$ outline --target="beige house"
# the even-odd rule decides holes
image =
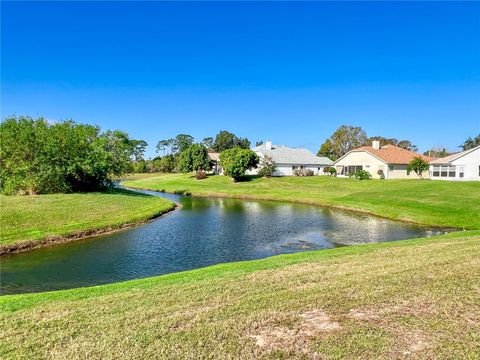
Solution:
[[[363,146],[352,150],[337,160],[334,164],[338,176],[348,176],[358,170],[364,170],[369,172],[373,178],[381,179],[419,179],[418,175],[414,172],[410,172],[406,169],[408,164],[414,157],[420,157],[429,162],[433,160],[433,158],[408,150],[392,145],[387,145],[380,147],[380,141],[373,141],[371,146]],[[421,175],[425,178],[428,178],[430,172],[426,171]]]

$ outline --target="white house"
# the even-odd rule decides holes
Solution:
[[[223,169],[220,164],[219,153],[208,153],[208,155],[212,163],[212,170],[215,175],[223,174]]]
[[[315,175],[323,175],[323,168],[332,165],[333,161],[326,157],[320,157],[315,155],[307,149],[297,148],[292,148],[281,145],[272,145],[272,141],[266,141],[265,143],[252,149],[262,159],[266,156],[272,159],[276,166],[276,171],[273,176],[292,176],[295,169],[311,169]],[[253,169],[249,174],[256,174],[259,169]]]
[[[434,180],[447,180],[470,181],[480,181],[480,146],[475,147],[475,148],[454,154],[441,158],[435,160],[430,163],[430,178]]]
[[[338,176],[348,176],[359,170],[364,170],[369,172],[373,178],[392,179],[418,179],[418,175],[414,172],[408,171],[407,167],[409,162],[416,157],[420,157],[429,163],[433,158],[408,150],[392,145],[387,145],[380,147],[380,141],[373,141],[371,146],[362,146],[352,150],[338,159],[335,163],[335,166]],[[422,176],[426,178],[430,174],[426,170]]]

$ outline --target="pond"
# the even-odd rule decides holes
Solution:
[[[149,223],[109,234],[3,257],[1,261],[1,294],[36,292],[103,284],[193,269],[219,263],[264,258],[274,255],[360,244],[397,240],[434,235],[440,231],[365,215],[357,214],[308,205],[263,201],[251,201],[232,199],[192,197],[144,191],[141,192],[171,199],[181,204],[180,208]]]

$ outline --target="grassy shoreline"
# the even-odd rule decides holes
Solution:
[[[0,358],[42,358],[63,359],[77,357],[100,359],[107,358],[187,358],[290,359],[323,358],[327,359],[420,358],[479,358],[480,338],[480,218],[477,211],[480,207],[478,184],[453,185],[430,182],[355,182],[348,179],[253,179],[238,186],[222,176],[198,182],[187,175],[163,175],[161,179],[148,177],[136,181],[125,181],[123,185],[203,196],[221,195],[241,198],[249,185],[251,198],[300,202],[337,207],[342,199],[349,206],[354,202],[360,205],[351,210],[363,210],[405,222],[417,215],[424,224],[442,226],[456,224],[474,230],[453,232],[446,235],[274,256],[265,259],[221,264],[194,270],[106,285],[32,294],[0,296]],[[387,194],[378,191],[380,185]]]
[[[124,186],[134,189],[140,189],[199,196],[226,197],[244,199],[295,202],[321,206],[368,214],[400,221],[435,227],[472,230],[480,229],[480,183],[474,182],[395,180],[384,181],[380,180],[362,181],[351,179],[324,177],[290,177],[265,179],[253,177],[244,182],[234,183],[228,178],[223,176],[211,176],[204,180],[199,181],[189,174],[164,174],[156,177],[152,176],[137,178],[133,177],[122,182]]]
[[[2,358],[47,358],[62,359],[72,357],[103,358],[107,357],[138,358],[151,356],[190,358],[194,357],[233,358],[311,358],[315,356],[334,359],[345,358],[475,358],[478,354],[480,323],[480,302],[478,282],[480,275],[480,231],[468,231],[428,238],[348,247],[276,256],[260,260],[221,264],[195,270],[101,286],[34,294],[0,296],[0,330],[3,341],[0,350]]]
[[[63,194],[28,196],[1,197],[2,205],[2,229],[0,239],[0,255],[25,251],[58,243],[73,241],[108,232],[116,231],[147,222],[174,209],[176,204],[164,199],[135,193],[127,190],[114,189],[101,193]]]

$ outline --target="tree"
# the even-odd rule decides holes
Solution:
[[[272,177],[276,170],[276,165],[272,158],[268,156],[264,156],[260,161],[260,170],[258,171],[258,175],[262,177]]]
[[[422,180],[423,178],[422,173],[427,170],[429,169],[429,163],[422,158],[418,156],[418,157],[413,158],[409,163],[407,167],[408,172],[409,171],[414,171]]]
[[[418,151],[418,147],[412,143],[408,140],[402,140],[397,143],[398,148],[399,147],[408,150],[416,152]]]
[[[139,161],[144,159],[144,153],[148,144],[146,141],[142,140],[130,140],[131,144],[133,148],[133,156],[135,161]]]
[[[333,148],[332,143],[330,139],[326,139],[322,145],[317,153],[317,156],[321,156],[330,158],[332,160],[336,160],[336,157],[333,152]]]
[[[200,144],[192,144],[185,150],[180,154],[179,161],[179,167],[180,171],[185,173],[193,171],[197,172],[202,171],[209,170],[210,166],[210,160],[207,149],[204,145]]]
[[[135,143],[126,133],[117,130],[101,132],[99,127],[90,125],[78,124],[71,120],[51,124],[42,118],[34,119],[24,116],[7,118],[0,125],[0,141],[2,145],[0,149],[0,191],[5,194],[13,194],[26,193],[32,194],[98,190],[112,184],[113,179],[133,170],[131,160],[134,155]]]
[[[177,153],[181,153],[185,150],[191,145],[193,144],[194,139],[191,135],[185,134],[180,134],[176,136],[171,145],[172,151],[172,153],[176,154]]]
[[[480,146],[480,134],[473,138],[470,137],[461,145],[460,146],[462,149],[464,151],[472,149],[478,146]]]
[[[332,134],[332,136],[323,143],[318,153],[324,153],[322,152],[330,153],[333,159],[338,159],[352,149],[366,144],[368,140],[367,134],[361,127],[357,127],[342,125]],[[329,144],[325,144],[326,142],[330,142]]]
[[[439,147],[437,148],[433,148],[425,152],[422,154],[430,157],[442,158],[447,156],[451,154],[445,150],[447,149],[444,147]]]
[[[246,170],[250,169],[257,166],[259,161],[258,155],[250,149],[244,149],[237,147],[225,150],[220,153],[220,163],[223,168],[225,175],[232,177],[234,182],[238,181],[241,177],[245,175]]]
[[[257,147],[263,145],[264,142],[262,141],[256,141],[255,146]]]
[[[379,141],[380,143],[380,147],[382,147],[389,144],[397,146],[398,144],[398,140],[395,138],[387,138],[380,136],[372,136],[374,137],[370,137],[365,145],[371,145],[373,141]]]
[[[208,150],[212,148],[214,142],[214,138],[212,137],[207,137],[202,140],[201,144],[205,146],[207,149]]]
[[[221,130],[216,136],[212,147],[214,151],[219,152],[236,147],[239,147],[245,149],[250,149],[250,141],[246,138],[240,138],[233,134],[227,131]]]
[[[157,144],[156,148],[157,152],[163,151],[163,154],[165,157],[166,153],[166,149],[170,146],[171,140],[160,140]]]

